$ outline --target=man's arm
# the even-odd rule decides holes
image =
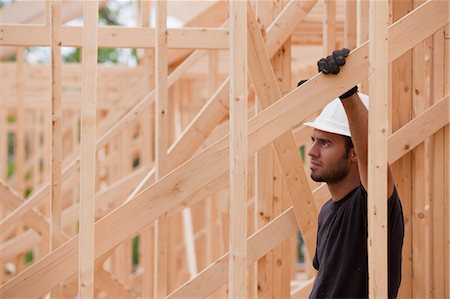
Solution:
[[[358,166],[361,182],[365,189],[367,190],[368,173],[368,111],[361,100],[357,92],[354,93],[354,94],[346,98],[341,99],[348,118],[350,130],[356,154],[358,158]],[[394,184],[390,169],[388,168],[388,198],[392,195],[394,188]]]
[[[361,182],[365,189],[367,190],[368,173],[368,111],[357,93],[358,88],[356,86],[340,96],[341,101],[343,104],[349,123],[350,130],[356,154],[358,158],[358,166]],[[339,73],[340,69],[345,63],[345,59],[351,51],[345,48],[341,50],[336,50],[330,55],[318,61],[318,71],[327,74],[335,74]],[[394,190],[394,184],[390,169],[388,164],[388,198],[391,196]]]

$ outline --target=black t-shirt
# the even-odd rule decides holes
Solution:
[[[310,298],[368,298],[368,270],[367,239],[368,235],[367,224],[367,193],[361,184],[338,202],[334,202],[330,199],[323,206],[319,215],[317,242],[313,265],[318,271]],[[402,249],[404,234],[404,223],[401,202],[395,189],[388,201],[388,288],[389,298],[396,298],[401,279],[401,271]]]

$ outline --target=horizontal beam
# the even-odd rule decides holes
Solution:
[[[167,29],[167,42],[169,48],[196,49],[228,49],[228,29],[220,28],[189,28]],[[107,27],[98,27],[98,48],[155,48],[155,29],[146,27],[134,27],[109,26]],[[50,42],[49,27],[44,25],[12,25],[0,24],[0,46],[49,46]],[[62,46],[75,47],[82,47],[82,27],[78,26],[62,26],[61,35]]]

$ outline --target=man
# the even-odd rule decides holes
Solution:
[[[312,180],[320,182],[326,182],[332,197],[323,206],[319,215],[317,241],[313,265],[318,271],[310,298],[368,298],[367,206],[368,114],[368,96],[357,92],[356,86],[328,104],[317,118],[312,122],[304,124],[314,128],[311,138],[312,144],[308,154],[311,158],[310,167]],[[389,170],[388,177],[388,293],[389,298],[396,298],[401,279],[401,255],[404,233],[404,225],[402,207]],[[320,72],[338,74],[340,66],[345,65],[345,58],[349,53],[349,49],[341,49],[318,62]]]

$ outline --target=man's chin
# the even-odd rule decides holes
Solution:
[[[311,175],[311,179],[316,182],[326,182],[323,180],[324,179],[318,176],[314,176],[312,173]]]

